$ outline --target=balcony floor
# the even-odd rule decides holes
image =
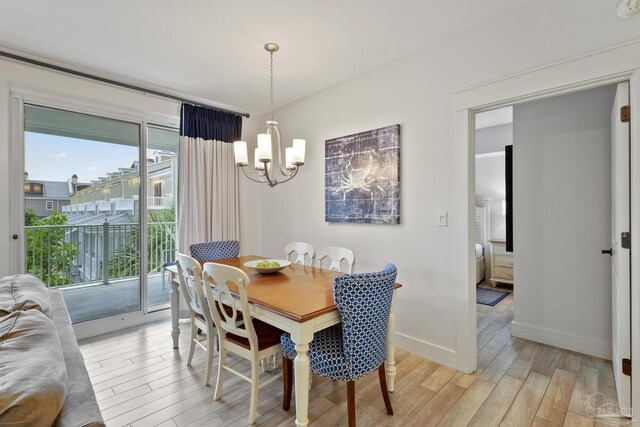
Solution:
[[[106,285],[99,284],[75,288],[71,287],[61,289],[72,323],[77,323],[118,315],[139,310],[139,279],[129,279],[116,281]],[[155,306],[168,304],[170,300],[170,285],[167,277],[163,288],[161,275],[157,274],[148,277],[148,304],[151,309]]]

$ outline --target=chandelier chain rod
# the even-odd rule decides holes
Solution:
[[[271,121],[273,121],[273,51],[271,51],[270,54],[270,113]]]

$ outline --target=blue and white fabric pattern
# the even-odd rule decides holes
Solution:
[[[215,241],[203,243],[192,244],[189,248],[191,256],[200,262],[212,261],[213,260],[238,257],[239,253],[239,241],[233,240],[227,240],[225,241]]]
[[[384,362],[386,355],[387,329],[397,271],[393,264],[387,264],[382,271],[373,273],[354,274],[338,276],[334,280],[334,300],[341,317],[342,323],[315,333],[308,352],[311,370],[316,374],[333,379],[348,381],[356,380],[365,376],[377,369]],[[296,356],[295,346],[289,334],[285,333],[281,336],[282,352],[285,357],[292,359]]]

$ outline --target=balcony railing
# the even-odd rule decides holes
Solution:
[[[140,226],[134,223],[120,224],[110,224],[106,222],[100,225],[63,225],[31,226],[25,227],[26,235],[25,253],[26,271],[42,280],[48,287],[57,287],[87,284],[108,284],[112,281],[139,276],[140,272]],[[147,255],[147,274],[159,273],[164,263],[175,259],[175,242],[176,222],[159,222],[147,224],[147,249],[142,253]]]
[[[155,209],[168,209],[172,205],[173,201],[173,197],[169,196],[163,197],[148,197],[148,209],[152,210]]]

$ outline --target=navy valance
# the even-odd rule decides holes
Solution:
[[[195,138],[201,138],[205,140],[214,140],[226,142],[233,142],[241,139],[242,127],[242,117],[235,114],[210,108],[183,103],[181,109],[181,114],[180,135]]]

